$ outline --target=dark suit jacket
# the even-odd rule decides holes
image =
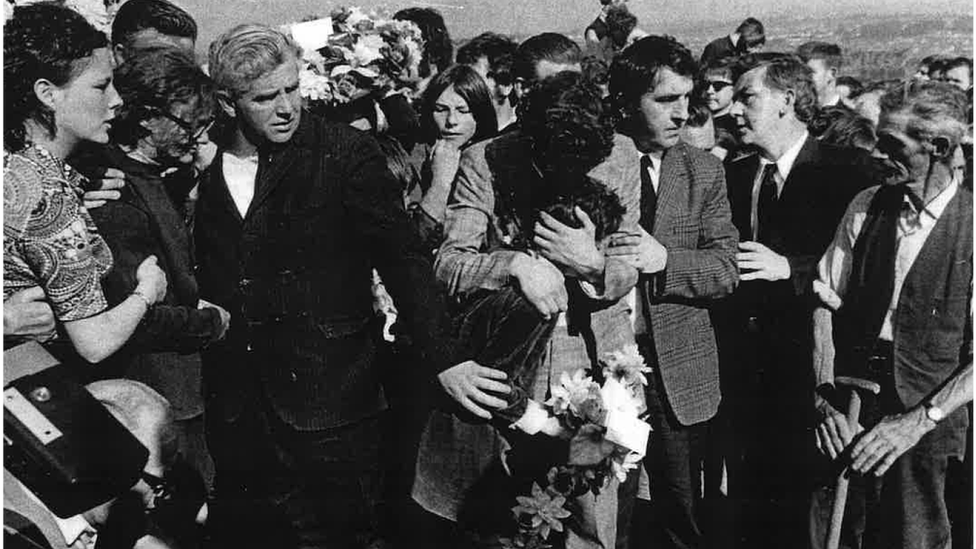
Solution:
[[[683,143],[671,148],[663,157],[654,227],[645,227],[669,252],[664,274],[642,275],[640,281],[652,331],[659,369],[667,396],[677,418],[684,426],[698,423],[714,416],[720,401],[718,359],[715,338],[707,308],[713,299],[729,295],[737,284],[737,272],[734,260],[737,243],[735,228],[732,224],[722,163],[716,158]]]
[[[728,35],[718,38],[707,44],[703,51],[700,62],[703,67],[713,61],[726,57],[734,56],[738,53],[735,46],[732,42],[730,37]]]
[[[377,143],[365,133],[303,113],[299,129],[287,144],[261,148],[253,200],[243,218],[234,204],[222,175],[222,154],[218,155],[199,191],[195,227],[201,296],[227,307],[234,319],[227,340],[205,353],[208,406],[218,418],[231,419],[261,391],[282,421],[302,430],[331,428],[369,416],[384,407],[372,333],[367,326],[372,317],[371,270],[377,267],[428,370],[415,373],[419,379],[447,367],[451,353],[444,295],[435,285],[429,252],[417,236],[403,208],[401,190],[387,168]]]
[[[198,309],[198,289],[194,274],[190,234],[181,215],[167,191],[167,185],[183,183],[162,180],[154,167],[132,160],[116,147],[105,148],[96,165],[116,167],[126,173],[127,181],[120,199],[91,210],[91,214],[112,252],[113,267],[103,280],[103,288],[110,305],[114,306],[125,300],[137,286],[136,271],[141,262],[151,254],[157,257],[159,267],[166,273],[168,285],[166,298],[150,310],[126,345],[98,368],[107,375],[123,377],[143,382],[160,392],[171,404],[176,419],[185,419],[202,413],[201,362],[198,351],[213,340],[220,331],[220,316],[214,309]]]
[[[806,436],[797,428],[812,420],[813,375],[811,362],[812,342],[811,316],[813,307],[812,286],[819,260],[831,241],[850,200],[862,189],[874,183],[869,159],[855,151],[826,146],[809,136],[800,151],[780,193],[770,241],[764,244],[790,261],[791,279],[776,282],[760,281],[743,281],[732,297],[721,302],[714,310],[723,360],[723,385],[731,397],[731,407],[773,406],[781,410],[776,420],[789,427],[778,432]],[[758,153],[731,162],[727,169],[732,216],[741,241],[753,241],[751,222],[751,196],[760,163]],[[765,396],[756,396],[757,389]]]
[[[837,227],[850,201],[858,192],[874,183],[875,176],[871,170],[870,159],[859,150],[842,149],[822,144],[810,136],[803,145],[782,188],[774,219],[771,241],[765,244],[774,251],[787,257],[791,270],[790,280],[771,283],[760,281],[742,283],[739,293],[754,293],[751,306],[763,308],[766,315],[778,309],[787,312],[796,310],[799,300],[809,295],[816,272],[817,264],[833,237]],[[731,163],[727,168],[729,201],[731,205],[733,222],[738,230],[740,241],[752,241],[751,210],[752,189],[760,164],[759,154],[753,154]]]

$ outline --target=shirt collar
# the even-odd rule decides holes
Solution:
[[[809,132],[804,130],[800,138],[775,161],[780,182],[785,182],[802,148],[809,136]],[[764,158],[761,158],[761,168],[766,165],[772,163]]]
[[[646,157],[650,160],[652,169],[656,173],[660,172],[663,155],[663,152],[639,153],[638,154],[639,158]]]
[[[953,177],[952,181],[934,198],[926,204],[922,213],[925,219],[932,221],[938,220],[951,200],[955,195],[959,187],[959,181],[957,177]],[[903,198],[912,211],[916,211],[914,205],[907,196]],[[920,214],[919,218],[920,222],[923,216]]]

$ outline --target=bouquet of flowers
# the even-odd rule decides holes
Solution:
[[[288,30],[304,50],[304,66],[300,73],[300,93],[313,106],[334,107],[368,96],[381,97],[387,94],[405,90],[417,77],[423,50],[422,33],[415,23],[390,19],[373,11],[368,12],[358,7],[341,7],[334,10],[328,18],[287,25]]]
[[[569,439],[569,455],[567,463],[557,464],[550,468],[545,478],[533,483],[531,495],[517,497],[518,504],[512,509],[517,525],[516,535],[502,540],[503,547],[524,549],[540,549],[550,547],[549,536],[552,530],[564,531],[563,521],[572,515],[564,506],[568,499],[590,492],[597,496],[614,474],[622,483],[630,470],[637,469],[646,449],[650,426],[639,418],[645,411],[643,392],[647,381],[645,374],[650,371],[635,345],[627,345],[621,350],[610,353],[600,360],[601,370],[589,373],[581,368],[571,375],[563,371],[558,385],[551,385],[551,398],[543,404],[530,402],[529,411],[515,426],[524,421],[542,425],[541,431]]]

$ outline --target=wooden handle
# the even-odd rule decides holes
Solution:
[[[832,513],[827,535],[826,549],[838,549],[841,529],[846,505],[849,484],[848,469],[846,466],[840,473],[835,486],[835,498],[832,509]],[[861,399],[856,390],[852,390],[846,419],[851,433],[855,432],[858,424],[861,407]]]

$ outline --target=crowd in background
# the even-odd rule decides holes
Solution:
[[[645,33],[625,1],[603,0],[580,42],[546,31],[518,42],[494,31],[454,42],[439,12],[429,7],[398,10],[388,28],[420,35],[418,59],[396,57],[387,32],[378,65],[322,70],[343,51],[329,44],[310,57],[288,30],[255,22],[227,29],[209,45],[198,44],[194,16],[167,0],[97,1],[99,20],[84,1],[8,2],[4,31],[4,349],[38,343],[84,383],[123,379],[139,382],[134,399],[165,400],[168,440],[164,453],[140,436],[154,458],[131,493],[150,510],[156,497],[180,502],[180,512],[157,524],[127,520],[109,504],[69,517],[56,516],[27,481],[5,473],[5,544],[16,547],[146,547],[384,547],[751,548],[972,547],[972,209],[973,59],[930,55],[905,79],[867,83],[844,73],[843,45],[812,40],[789,52],[766,51],[767,28],[752,16],[695,55],[676,38]],[[587,410],[579,372],[596,372],[632,349],[639,354],[634,411],[650,436],[605,408]],[[559,476],[577,461],[586,436],[607,460],[620,447],[632,452],[604,477]],[[332,21],[366,33],[379,24],[339,9]],[[329,99],[309,95],[306,77],[312,69],[332,87]],[[596,424],[571,425],[556,411],[563,394],[567,406]]]

